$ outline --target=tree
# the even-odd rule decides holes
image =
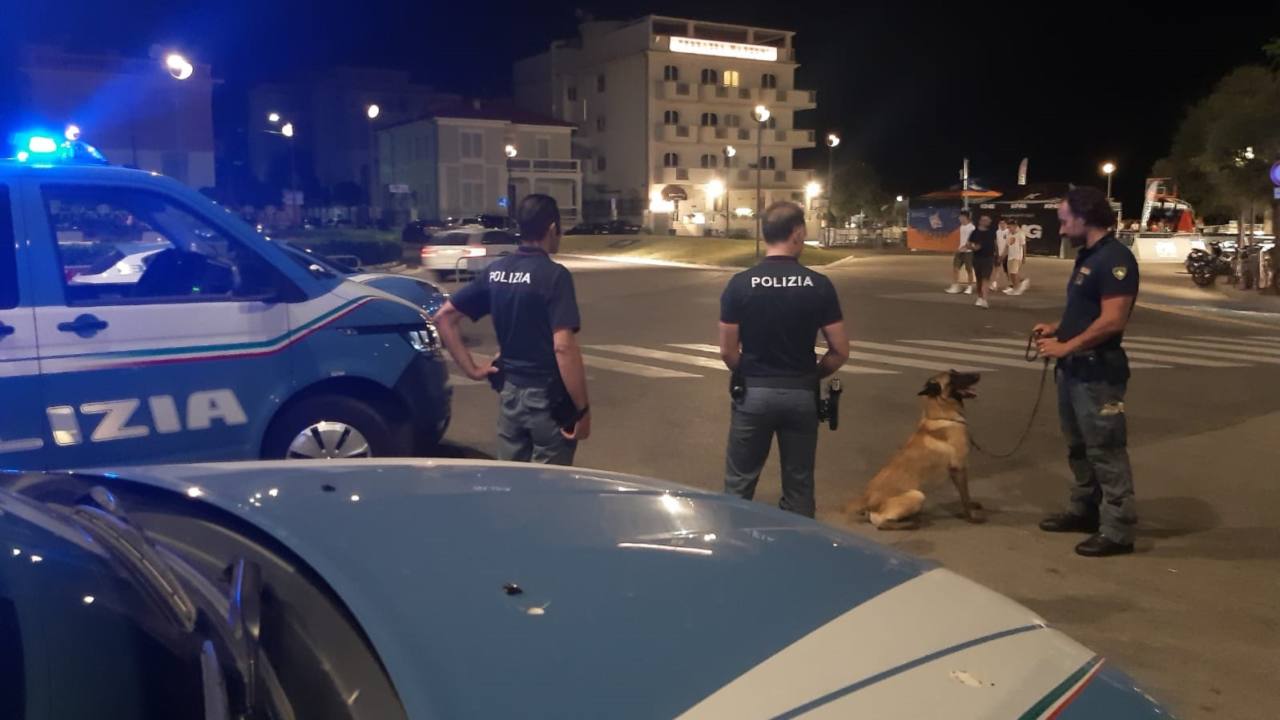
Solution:
[[[836,166],[831,207],[831,211],[836,217],[845,218],[863,213],[872,216],[879,216],[887,198],[890,205],[892,201],[883,190],[880,179],[874,168],[862,161],[855,159]]]
[[[1272,196],[1267,170],[1273,160],[1280,159],[1280,41],[1279,37],[1263,48],[1274,66],[1249,65],[1235,69],[1218,83],[1211,94],[1192,105],[1175,135],[1169,156],[1155,164],[1154,174],[1176,178],[1185,195],[1203,214],[1222,214],[1241,219],[1252,208],[1266,207]]]

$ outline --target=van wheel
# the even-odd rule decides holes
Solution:
[[[368,404],[348,397],[333,395],[322,395],[303,400],[281,414],[272,424],[264,444],[263,459],[334,459],[408,456],[411,444],[407,428],[399,428]]]

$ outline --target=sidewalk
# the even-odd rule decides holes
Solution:
[[[1280,328],[1280,296],[1260,293],[1255,290],[1239,290],[1230,286],[1223,278],[1214,286],[1202,288],[1195,285],[1181,264],[1147,264],[1142,267],[1141,291],[1139,304],[1144,307],[1175,314],[1206,315],[1225,322],[1269,328]]]

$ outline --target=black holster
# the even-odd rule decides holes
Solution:
[[[1130,376],[1130,370],[1126,352],[1121,348],[1110,348],[1108,349],[1096,349],[1075,353],[1059,360],[1058,366],[1068,378],[1081,382],[1104,382],[1110,384],[1122,384],[1127,382]]]
[[[817,414],[818,420],[827,422],[829,429],[833,431],[838,429],[839,421],[839,407],[842,390],[841,380],[837,378],[829,381],[827,385],[827,396],[822,398],[820,389],[815,387],[815,396],[817,400]]]

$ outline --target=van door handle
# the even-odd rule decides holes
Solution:
[[[3,338],[12,335],[16,332],[16,328],[12,326],[7,325],[0,321],[0,338]]]
[[[60,323],[57,327],[59,331],[73,333],[82,338],[89,338],[108,327],[108,323],[91,314],[82,314],[73,321]]]

